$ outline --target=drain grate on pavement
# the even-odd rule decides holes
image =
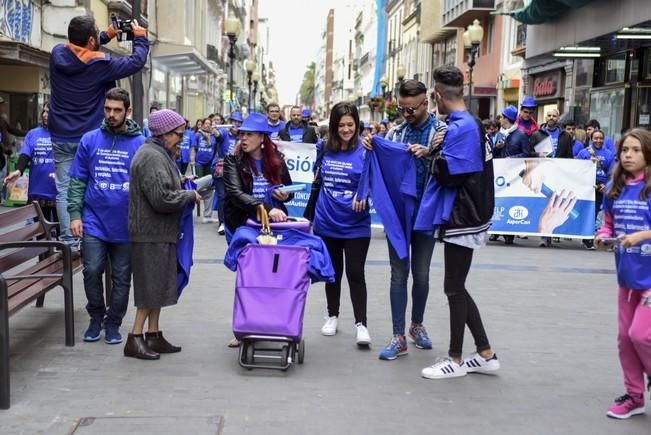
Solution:
[[[223,420],[221,416],[198,417],[186,416],[173,417],[169,416],[110,416],[108,417],[86,417],[77,419],[70,435],[82,435],[86,434],[101,435],[121,435],[125,434],[134,435],[169,434],[216,435],[221,434]]]

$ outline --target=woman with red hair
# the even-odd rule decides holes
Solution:
[[[268,137],[271,133],[266,117],[257,113],[251,113],[244,121],[239,130],[239,141],[233,153],[226,156],[224,163],[224,172],[225,196],[224,211],[226,239],[229,244],[233,234],[240,226],[244,225],[249,217],[255,218],[258,205],[263,204],[269,215],[270,220],[274,222],[282,222],[287,220],[287,210],[284,203],[289,201],[294,196],[273,187],[280,185],[291,185],[292,181],[282,154],[278,150],[276,144]],[[238,347],[240,343],[237,339],[232,339],[228,347]]]
[[[291,185],[292,181],[282,154],[278,150],[276,145],[269,137],[271,132],[266,119],[263,115],[256,113],[251,113],[244,121],[239,130],[239,142],[232,155],[226,156],[224,163],[225,203],[225,224],[226,234],[228,242],[238,227],[244,225],[248,217],[256,217],[256,208],[263,203],[272,222],[282,222],[287,220],[287,210],[284,204],[292,199],[292,195],[273,187],[279,185]]]

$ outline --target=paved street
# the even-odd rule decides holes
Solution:
[[[78,433],[135,433],[137,426],[142,433],[305,434],[467,434],[473,432],[511,434],[649,434],[651,416],[637,417],[625,422],[606,419],[605,412],[612,399],[624,392],[616,353],[615,288],[612,254],[580,250],[578,242],[565,241],[551,249],[536,248],[537,240],[516,240],[517,247],[494,245],[478,251],[468,287],[481,308],[488,334],[503,364],[498,376],[471,375],[460,379],[433,381],[420,378],[420,369],[447,351],[448,325],[447,305],[442,292],[442,250],[436,248],[432,268],[431,292],[425,321],[434,342],[434,351],[411,349],[408,356],[393,362],[378,361],[377,354],[391,334],[388,298],[389,267],[385,240],[380,232],[375,232],[366,271],[369,290],[369,329],[375,342],[370,351],[357,350],[354,341],[350,302],[344,291],[340,332],[334,337],[324,337],[319,334],[325,308],[323,285],[312,286],[305,315],[306,362],[285,373],[242,369],[237,364],[237,351],[228,348],[235,275],[220,264],[225,250],[224,238],[216,235],[216,225],[197,225],[195,261],[191,282],[177,306],[162,311],[162,328],[171,342],[183,345],[183,351],[152,362],[123,358],[122,347],[80,341],[87,319],[81,273],[75,277],[77,345],[73,348],[64,347],[62,293],[51,291],[42,310],[29,306],[11,319],[12,409],[0,413],[0,434],[57,434]],[[131,307],[122,330],[125,336],[135,311]],[[472,340],[467,336],[466,351],[472,351]],[[77,420],[86,417],[103,417],[96,420]]]

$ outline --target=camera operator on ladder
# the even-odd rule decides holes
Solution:
[[[116,86],[116,81],[130,76],[141,70],[145,65],[149,50],[149,42],[146,36],[146,30],[135,21],[118,23],[119,30],[112,25],[104,32],[100,32],[93,16],[76,16],[70,22],[68,28],[68,42],[54,46],[50,60],[51,94],[49,118],[49,125],[56,168],[57,210],[61,228],[61,240],[67,243],[73,243],[70,227],[70,220],[67,210],[67,196],[70,179],[68,173],[81,138],[85,133],[99,128],[104,118],[104,96],[107,91]],[[133,37],[133,52],[131,56],[115,58],[106,53],[98,51],[101,44],[106,44],[123,32],[127,33],[127,38]]]

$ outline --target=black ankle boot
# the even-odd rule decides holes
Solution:
[[[124,350],[124,356],[129,357],[134,357],[139,359],[150,360],[156,360],[160,358],[160,355],[149,347],[145,341],[143,334],[133,334],[129,333],[127,341]]]
[[[152,350],[159,353],[175,353],[180,352],[182,348],[179,346],[175,346],[168,342],[163,336],[162,331],[157,331],[159,332],[145,333],[147,346]]]

